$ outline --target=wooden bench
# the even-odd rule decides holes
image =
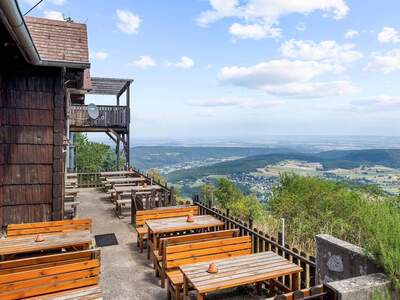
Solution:
[[[161,285],[164,289],[165,285],[165,273],[162,267],[162,262],[164,247],[168,245],[169,246],[186,244],[205,241],[210,241],[212,240],[236,237],[240,234],[238,229],[232,229],[230,230],[225,230],[195,234],[189,234],[185,235],[162,238],[160,240],[160,246],[158,250],[153,250],[153,265],[155,269],[155,275],[161,277]]]
[[[269,300],[298,300],[313,296],[314,297],[316,297],[313,299],[322,299],[322,297],[326,295],[326,292],[323,285],[320,285],[297,291],[284,294],[268,298],[266,299]],[[320,298],[317,297],[320,296]]]
[[[9,224],[7,227],[7,237],[10,238],[14,237],[27,236],[41,234],[47,234],[65,232],[75,231],[82,230],[87,230],[91,231],[91,219],[77,219],[75,220],[71,220],[53,221],[32,223],[14,224]]]
[[[148,230],[144,223],[148,220],[152,220],[157,219],[179,217],[186,216],[190,214],[195,215],[199,214],[199,206],[182,206],[180,207],[176,206],[174,207],[165,207],[156,209],[148,210],[144,210],[136,211],[135,221],[135,225],[137,233],[137,245],[142,253],[144,248],[144,243],[147,239]]]
[[[177,300],[179,300],[182,287],[183,287],[183,276],[181,272],[178,268],[179,266],[188,265],[200,262],[206,262],[218,259],[233,257],[252,253],[252,244],[250,236],[244,236],[240,237],[228,238],[180,245],[164,246],[164,250],[162,260],[162,268],[168,279],[168,300],[172,297]]]
[[[81,251],[69,252],[57,254],[0,262],[0,299],[9,300],[16,299],[101,299],[101,292],[98,285],[100,272],[100,249],[92,249]]]
[[[70,219],[72,219],[76,217],[77,215],[77,210],[80,203],[79,201],[74,201],[72,202],[64,202],[64,216],[66,216]]]

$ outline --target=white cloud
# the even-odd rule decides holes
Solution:
[[[190,57],[184,56],[182,57],[181,57],[180,61],[175,63],[169,62],[167,62],[167,66],[172,66],[183,69],[189,69],[193,67],[194,66],[194,62]]]
[[[379,42],[384,43],[399,43],[400,41],[400,36],[396,29],[395,29],[391,27],[384,27],[380,33],[379,32],[377,39],[378,37]]]
[[[349,9],[344,0],[318,0],[296,1],[291,0],[286,1],[270,0],[249,0],[243,3],[238,0],[209,0],[212,9],[204,12],[196,19],[199,26],[206,26],[212,23],[225,18],[234,18],[242,20],[246,22],[240,26],[235,25],[234,30],[230,29],[231,32],[244,31],[252,33],[241,34],[248,38],[254,38],[258,39],[268,37],[276,37],[276,33],[281,31],[278,25],[280,17],[294,13],[302,14],[306,15],[315,11],[322,11],[325,17],[329,15],[334,19],[341,19],[347,15]],[[263,34],[261,28],[267,33]],[[258,33],[254,33],[255,29]]]
[[[382,72],[386,74],[399,70],[400,70],[400,48],[396,48],[391,50],[384,53],[373,53],[372,56],[372,60],[367,65],[364,69],[364,71],[369,71]]]
[[[340,65],[350,63],[359,59],[363,56],[361,52],[355,50],[355,45],[351,44],[339,44],[335,41],[331,40],[323,41],[319,43],[315,43],[314,41],[295,40],[294,39],[284,42],[280,49],[283,56],[290,58],[302,59],[307,60],[314,60],[332,63]]]
[[[382,95],[374,98],[368,99],[355,100],[350,103],[352,106],[360,110],[369,111],[386,111],[386,110],[390,111],[395,109],[396,110],[400,110],[400,96],[394,96]]]
[[[64,18],[62,13],[58,11],[52,11],[54,10],[48,11],[50,10],[45,10],[44,13],[44,18],[56,20],[64,21]]]
[[[254,89],[261,90],[271,94],[290,97],[319,97],[341,95],[349,92],[355,90],[351,82],[345,81],[311,82],[310,81],[321,75],[326,74],[338,73],[342,69],[333,64],[325,63],[314,61],[306,61],[281,59],[264,62],[248,67],[240,67],[234,66],[222,68],[219,75],[219,79],[223,83]]]
[[[152,57],[148,56],[144,55],[146,56],[140,56],[139,59],[134,61],[133,63],[136,67],[144,69],[155,67],[157,64],[155,60]]]
[[[217,98],[209,100],[210,99],[204,100],[195,100],[189,101],[189,105],[200,107],[209,108],[231,107],[248,108],[252,109],[265,108],[272,108],[284,104],[284,102],[279,100],[264,100],[245,97],[225,97],[221,98]]]
[[[350,29],[346,31],[345,36],[346,39],[352,39],[359,35],[359,32],[358,31],[353,29]]]
[[[230,34],[239,39],[253,39],[257,40],[262,39],[268,37],[279,37],[281,34],[281,30],[278,28],[273,28],[256,24],[248,25],[244,25],[237,23],[235,23],[230,26],[229,31]]]
[[[117,27],[123,32],[129,34],[135,34],[137,33],[139,28],[142,21],[140,17],[137,15],[128,10],[117,9],[116,13],[117,15],[118,20]]]
[[[109,53],[101,51],[97,51],[99,52],[93,52],[93,54],[91,54],[91,57],[96,60],[105,60],[109,57]]]
[[[335,66],[328,64],[321,63],[313,61],[305,61],[273,60],[272,61],[262,62],[256,65],[248,67],[239,67],[235,66],[222,68],[219,75],[220,80],[237,85],[254,88],[262,88],[263,86],[284,84],[294,82],[301,82],[308,81],[323,73],[333,73],[337,71]]]
[[[291,83],[283,85],[273,86],[267,86],[263,88],[267,92],[273,95],[284,96],[288,97],[301,98],[305,98],[310,97],[315,98],[319,98],[331,96],[338,96],[350,93],[355,92],[357,89],[351,81],[343,80],[338,81],[322,82],[309,82]]]

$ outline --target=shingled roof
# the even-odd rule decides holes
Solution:
[[[25,17],[25,21],[34,43],[41,59],[45,61],[57,61],[79,63],[89,63],[87,29],[85,24],[76,23],[32,17]]]

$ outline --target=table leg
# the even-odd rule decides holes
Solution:
[[[197,300],[205,300],[205,296],[206,297],[204,293],[198,293]]]
[[[188,280],[186,276],[184,274],[184,284],[183,288],[184,294],[183,296],[184,300],[188,300],[189,299],[188,284]]]
[[[149,228],[148,233],[148,239],[146,244],[147,258],[150,259],[150,240],[151,240],[153,236]]]
[[[294,291],[299,290],[299,273],[296,273],[292,275],[292,290]]]
[[[258,296],[261,296],[262,292],[262,284],[263,283],[260,282],[256,283],[256,292]]]

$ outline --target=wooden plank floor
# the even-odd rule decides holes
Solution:
[[[129,223],[130,218],[119,219],[114,212],[115,205],[105,198],[107,194],[91,189],[80,189],[77,200],[81,203],[78,209],[78,218],[92,218],[92,231],[94,235],[110,233],[115,233],[120,245],[105,247],[101,248],[101,286],[103,293],[105,299],[163,300],[168,298],[166,290],[161,288],[158,280],[154,275],[154,271],[151,267],[150,262],[146,259],[145,254],[140,254],[136,249],[136,235]],[[233,289],[207,296],[207,300],[225,299],[229,300],[256,299],[265,299],[266,297],[259,297],[255,296],[255,290],[251,287]]]

